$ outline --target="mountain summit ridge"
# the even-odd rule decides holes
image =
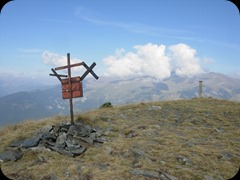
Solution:
[[[210,72],[201,75],[190,77],[181,77],[175,74],[171,77],[160,81],[155,78],[147,76],[143,77],[132,77],[119,79],[115,79],[100,77],[99,81],[92,81],[90,78],[85,81],[83,85],[83,97],[74,99],[74,111],[81,112],[97,108],[102,104],[106,102],[110,102],[115,105],[120,104],[126,104],[140,102],[155,101],[181,99],[188,99],[198,97],[199,89],[199,80],[203,80],[203,97],[210,97],[235,101],[240,101],[240,80],[218,73]],[[43,90],[35,90],[28,92],[20,92],[5,96],[0,98],[0,112],[1,116],[0,123],[2,125],[20,122],[20,121],[28,119],[37,119],[57,115],[65,115],[69,113],[69,104],[68,100],[63,100],[62,97],[60,84]]]

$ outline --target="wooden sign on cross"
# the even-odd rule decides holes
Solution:
[[[70,113],[71,118],[71,122],[72,126],[74,124],[73,107],[72,98],[83,97],[82,80],[90,73],[92,74],[95,79],[96,79],[100,78],[93,72],[95,71],[91,70],[95,67],[96,63],[94,62],[90,67],[88,66],[83,62],[74,64],[70,64],[70,53],[68,53],[67,56],[67,65],[65,66],[57,67],[53,69],[54,68],[51,69],[53,73],[54,74],[48,74],[51,76],[55,76],[58,78],[62,85],[62,95],[63,99],[69,99]],[[82,66],[82,65],[86,68],[86,72],[84,72],[82,76],[72,77],[71,76],[71,68],[74,67]],[[55,71],[62,70],[64,69],[68,69],[68,75],[63,75],[57,74],[57,72]],[[61,79],[61,77],[68,77],[65,79]]]

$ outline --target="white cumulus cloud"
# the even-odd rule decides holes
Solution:
[[[157,45],[149,43],[149,44],[144,45],[140,45],[134,46],[134,48],[136,52],[129,52],[125,53],[124,49],[117,50],[115,55],[111,56],[108,57],[104,59],[104,62],[106,66],[106,71],[105,75],[112,76],[120,76],[122,77],[138,75],[146,75],[155,77],[159,79],[163,79],[169,77],[171,73],[170,68],[169,58],[165,55],[165,48],[167,48],[163,45]]]
[[[167,78],[171,76],[171,72],[175,72],[178,76],[189,76],[196,75],[203,72],[203,71],[199,63],[201,59],[196,56],[196,50],[185,44],[179,44],[168,47],[164,45],[160,45],[149,43],[145,45],[138,45],[134,46],[134,52],[127,52],[123,49],[118,49],[115,54],[110,56],[106,57],[103,61],[106,67],[105,75],[110,76],[115,76],[124,77],[138,75],[145,75],[150,76],[156,78],[160,80]]]
[[[67,65],[67,56],[68,55],[64,56],[54,53],[48,51],[44,51],[42,54],[42,59],[43,63],[49,65],[54,66],[54,67]],[[69,59],[71,60],[71,64],[77,63],[82,61],[81,60],[74,58]]]
[[[51,65],[53,68],[62,66],[66,66],[67,64],[67,53],[66,56],[60,55],[52,52],[46,51],[45,50],[42,54],[42,61],[44,64]],[[70,57],[70,63],[73,64],[77,63],[82,62],[82,60],[75,58]],[[81,65],[80,67],[76,67],[72,68],[74,72],[79,71],[83,72],[83,68]]]
[[[196,50],[185,44],[178,44],[169,47],[170,53],[170,57],[173,63],[172,64],[174,70],[177,75],[182,76],[190,76],[199,74],[203,72],[203,71],[199,63],[200,60],[201,59],[196,56]]]

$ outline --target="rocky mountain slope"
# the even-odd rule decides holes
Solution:
[[[199,80],[203,80],[203,97],[212,97],[237,101],[240,101],[240,80],[229,77],[222,74],[214,73],[208,73],[195,77],[180,77],[174,74],[169,78],[162,81],[149,77],[135,77],[124,79],[115,80],[103,78],[100,77],[98,81],[90,79],[84,80],[83,85],[84,97],[74,99],[74,110],[77,112],[82,112],[91,109],[97,108],[102,104],[106,102],[110,102],[115,105],[120,104],[126,104],[136,102],[143,102],[164,100],[185,99],[196,97],[198,98]],[[60,85],[54,87],[42,90],[38,90],[27,92],[21,92],[6,96],[0,98],[0,115],[1,113],[0,125],[15,123],[28,119],[37,119],[55,115],[62,115],[69,114],[69,101],[62,98]]]
[[[18,150],[24,152],[20,160],[1,163],[1,168],[4,174],[10,178],[18,180],[27,179],[38,179],[42,180],[49,179],[159,179],[163,180],[192,179],[202,179],[206,180],[215,179],[223,180],[232,178],[236,174],[239,169],[240,161],[240,130],[239,132],[240,124],[239,120],[240,114],[240,103],[210,98],[205,98],[199,99],[195,98],[190,100],[163,101],[159,102],[143,103],[101,109],[84,113],[75,116],[75,122],[79,121],[96,130],[99,136],[104,140],[103,144],[97,144],[87,149],[84,154],[75,157],[75,158],[63,155],[53,151],[39,148],[31,148],[25,149],[20,147]],[[56,127],[64,121],[71,121],[65,117],[57,117],[39,121],[28,121],[18,125],[8,127],[0,131],[0,154],[8,149],[9,145],[15,142],[30,138],[37,134],[44,127]]]

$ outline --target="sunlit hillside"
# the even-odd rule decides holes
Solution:
[[[74,158],[62,155],[58,153],[45,150],[24,150],[23,157],[16,161],[8,161],[1,164],[1,168],[4,174],[12,179],[113,179],[209,179],[228,179],[234,176],[238,171],[240,164],[240,103],[210,98],[204,98],[200,99],[194,98],[190,100],[163,101],[157,102],[132,104],[130,105],[105,108],[101,108],[97,110],[84,113],[75,116],[75,122],[80,121],[93,127],[100,133],[105,140],[103,144],[91,147],[83,154]],[[30,137],[45,125],[52,125],[61,123],[64,121],[69,121],[69,117],[59,117],[61,116],[38,121],[28,121],[18,125],[13,125],[5,128],[0,131],[0,152],[7,150],[9,145],[12,141]]]

